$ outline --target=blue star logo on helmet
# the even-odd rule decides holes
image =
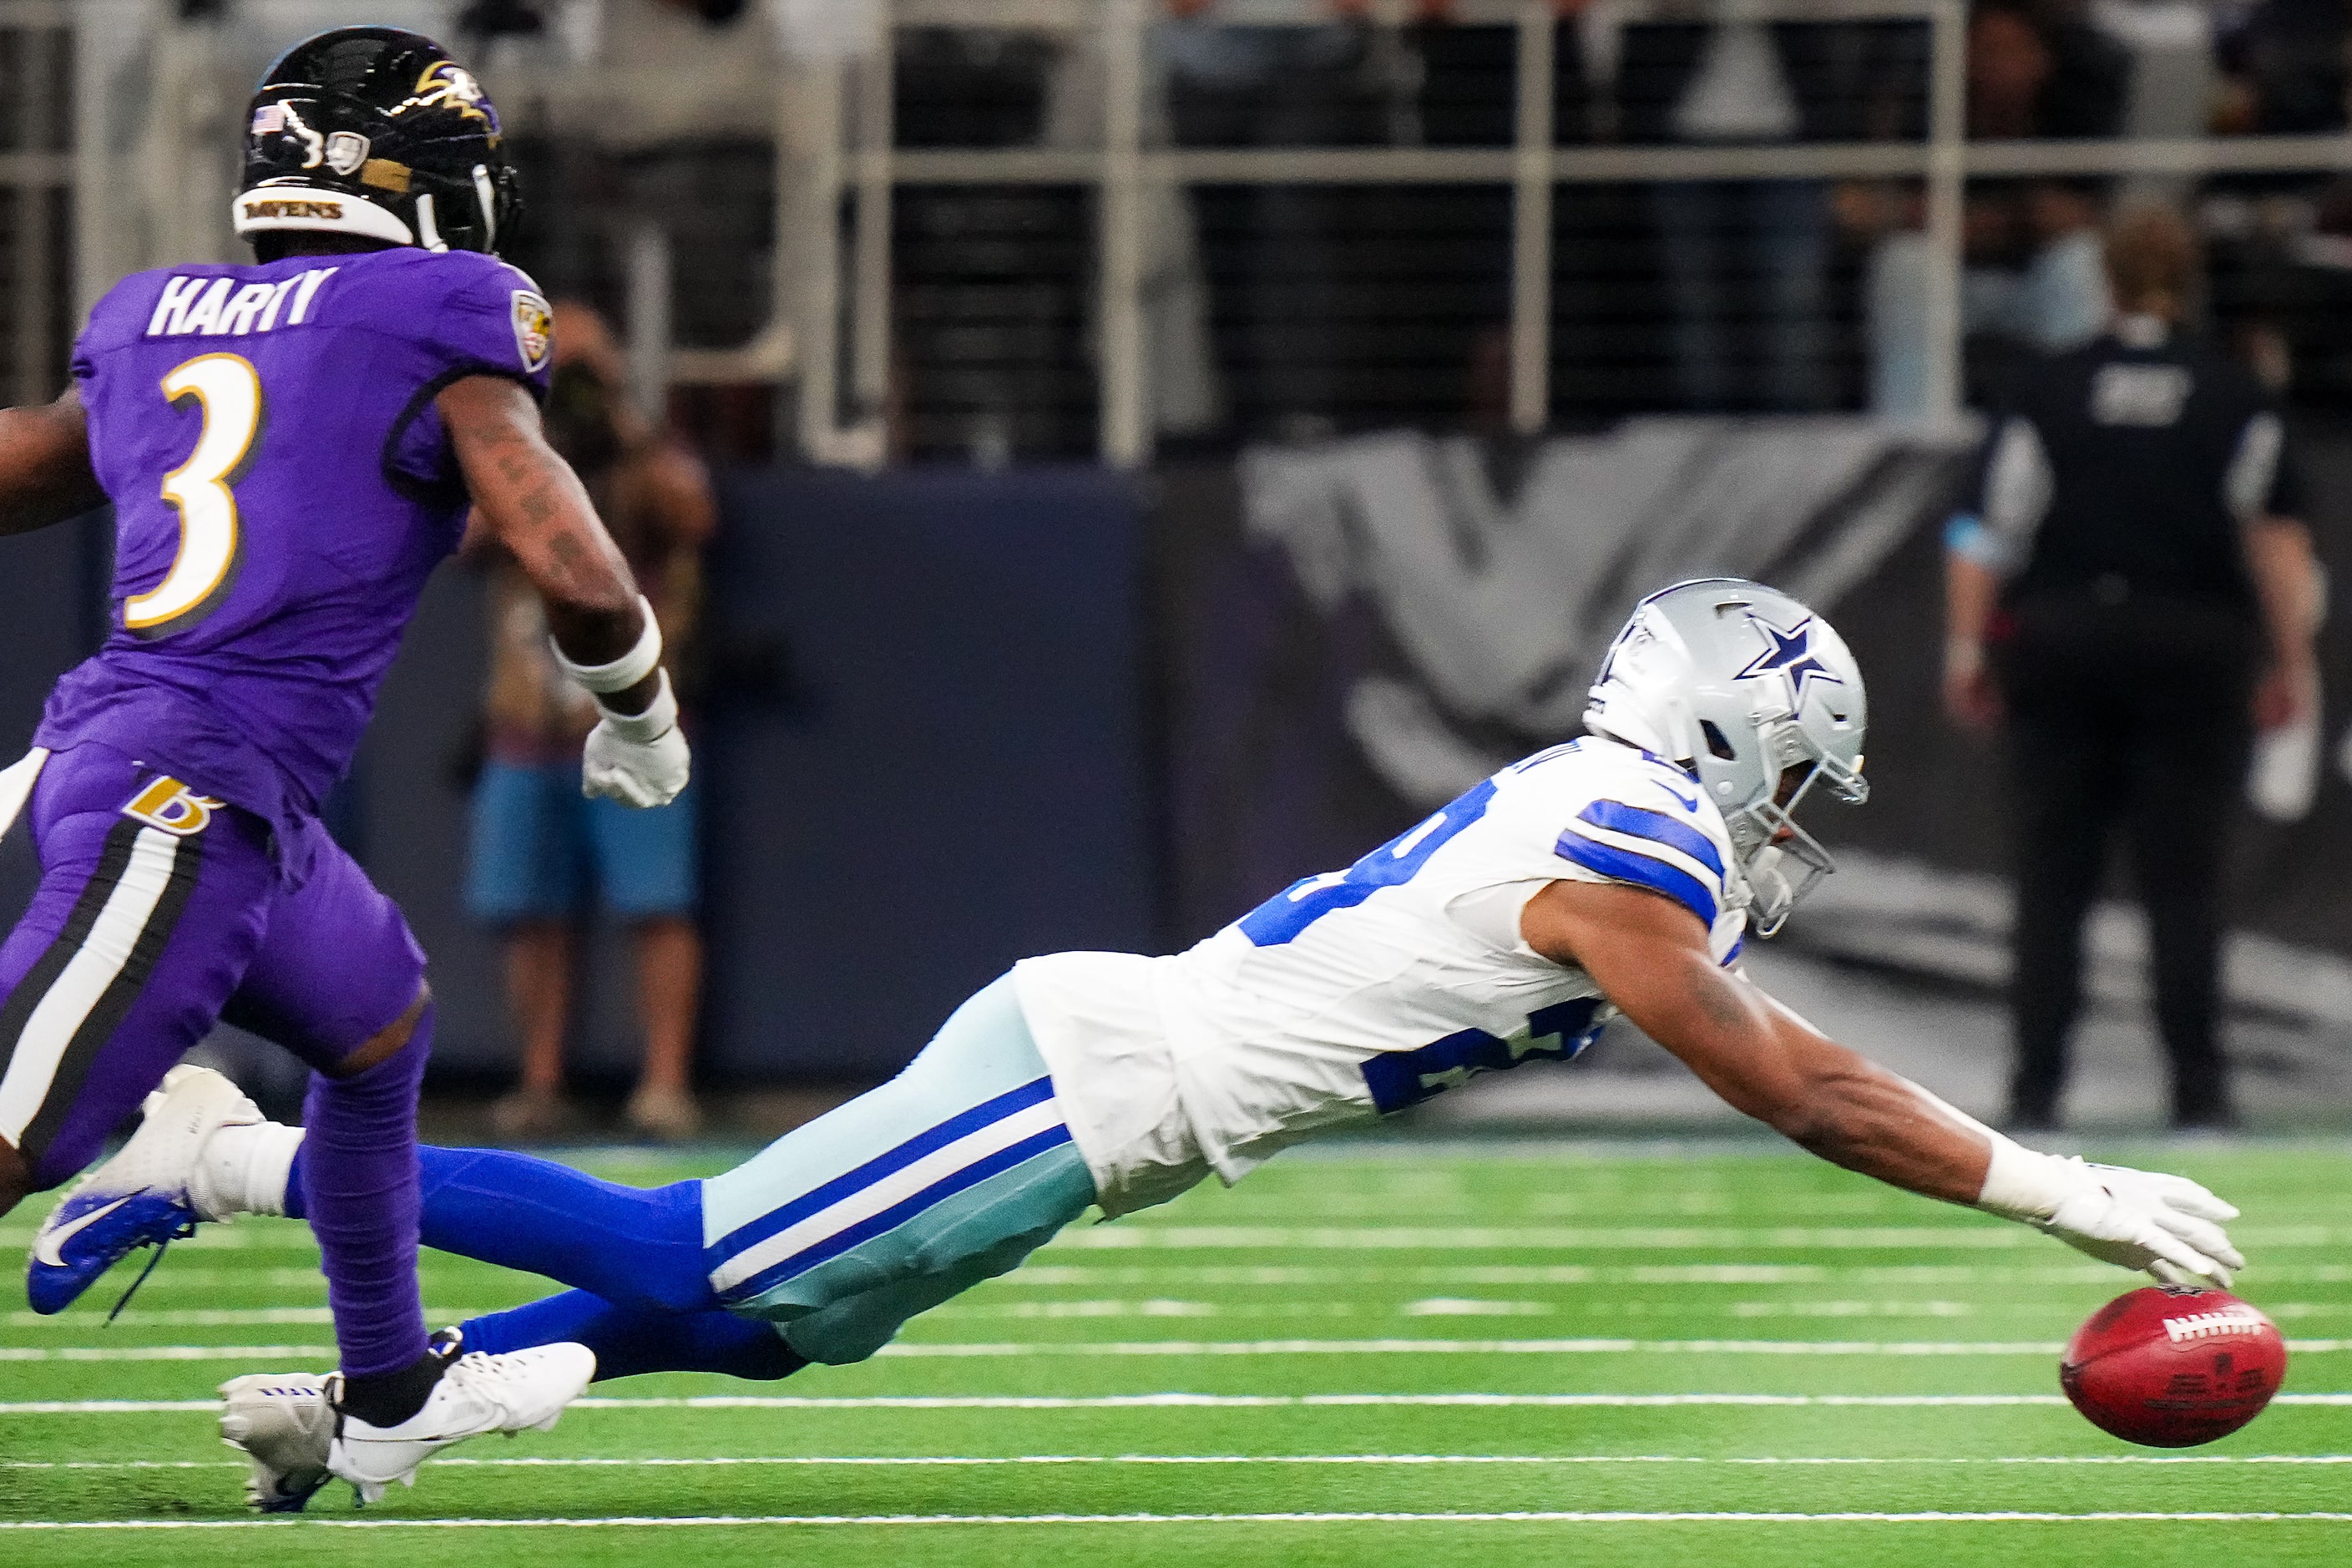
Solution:
[[[1792,628],[1783,629],[1752,612],[1748,619],[1763,633],[1769,647],[1734,677],[1739,680],[1778,671],[1789,679],[1794,704],[1801,706],[1807,681],[1814,679],[1843,686],[1843,680],[1821,661],[1810,646],[1814,621],[1809,616]]]

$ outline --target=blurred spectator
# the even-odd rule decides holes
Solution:
[[[1608,79],[1580,120],[1596,135],[1635,142],[1740,143],[1857,141],[1917,135],[1924,131],[1927,28],[1912,21],[1766,24],[1755,21],[1640,23],[1619,28],[1595,7],[1576,26],[1586,70]],[[1687,408],[1823,408],[1838,401],[1832,265],[1833,234],[1829,186],[1815,180],[1660,182],[1645,189],[1666,288],[1675,400]]]
[[[1223,394],[1209,329],[1209,290],[1192,211],[1182,191],[1164,182],[1147,182],[1137,195],[1141,257],[1141,305],[1150,428],[1159,436],[1196,437],[1215,427],[1223,419]],[[1042,142],[1048,146],[1082,151],[1102,146],[1105,127],[1104,58],[1096,38],[1080,34],[1060,48],[1045,96]],[[1163,21],[1150,35],[1143,63],[1139,140],[1145,148],[1165,148],[1171,138],[1168,101],[1170,61],[1160,40],[1181,24]]]
[[[1972,138],[2038,137],[2064,139],[2114,136],[2122,124],[2132,77],[2129,51],[2085,16],[2084,6],[2057,0],[1979,0],[1971,12],[1969,40],[1968,101],[1969,132]]]
[[[733,21],[746,10],[747,0],[658,0],[671,9],[690,12],[713,26],[721,26]]]
[[[2021,279],[2013,331],[2028,344],[2045,353],[2059,353],[2091,341],[2104,330],[2114,310],[2105,273],[2100,204],[2095,190],[2081,181],[2046,181],[2027,189],[2024,216],[2035,247]]]
[[[2021,269],[1984,264],[1969,268],[1964,279],[1964,328],[1971,334],[1995,336],[2011,346],[2042,353],[2061,353],[2090,342],[2104,331],[2112,310],[2103,264],[2102,205],[2094,182],[2075,180],[2036,181],[2016,193],[2015,199],[1979,203],[1978,210],[2016,226],[2017,246],[2027,252]]]
[[[2010,347],[2049,352],[2075,346],[2095,334],[2109,311],[2098,263],[2099,202],[2095,184],[2078,181],[1979,181],[1969,186],[1964,221],[1963,331],[1973,339],[1990,339],[1997,363]],[[2120,131],[2132,76],[2129,52],[2069,7],[2034,5],[2027,0],[1981,0],[1971,12],[1969,34],[1967,131],[1971,139],[2105,137]],[[1924,203],[1916,189],[1845,204],[1851,229],[1878,235],[1865,279],[1865,329],[1871,363],[1871,409],[1885,418],[1916,419],[1927,412],[1932,389],[1927,384],[1927,290],[1933,259],[1923,231]]]
[[[2341,406],[2352,390],[2352,337],[2346,305],[2352,300],[2352,183],[2338,173],[2226,174],[2208,181],[2202,219],[2213,244],[2215,312],[2234,325],[2251,358],[2284,384],[2291,380],[2298,405]],[[2219,134],[2337,134],[2347,130],[2352,85],[2352,6],[2340,0],[2263,0],[2221,13],[2215,41],[2221,78],[2210,128]]]
[[[1668,296],[1677,402],[1690,411],[1717,412],[1751,399],[1769,407],[1803,411],[1829,406],[1832,396],[1826,363],[1832,233],[1826,185],[1811,180],[1660,181],[1649,188]],[[1799,139],[1805,119],[1782,39],[1760,22],[1729,22],[1697,27],[1685,23],[1628,28],[1621,75],[1629,90],[1622,99],[1627,139],[1717,144],[1782,143]],[[1751,358],[1763,368],[1761,387],[1744,389],[1738,367]]]
[[[1268,184],[1229,192],[1196,189],[1187,193],[1202,227],[1211,227],[1213,209],[1238,206],[1244,240],[1230,300],[1219,309],[1237,320],[1246,387],[1236,386],[1234,403],[1255,402],[1258,409],[1234,408],[1244,424],[1283,439],[1311,438],[1335,430],[1345,397],[1335,346],[1350,323],[1349,227],[1360,194],[1340,187]],[[1199,6],[1188,6],[1155,32],[1154,53],[1167,71],[1169,121],[1176,145],[1194,147],[1363,145],[1387,141],[1388,116],[1377,76],[1371,28],[1357,18],[1336,18],[1310,26],[1227,26]]]
[[[959,455],[983,468],[1091,452],[1097,436],[1096,376],[1087,359],[1092,249],[1089,193],[1074,185],[902,185],[892,195],[893,370],[883,412],[892,422],[890,450],[920,460]],[[893,31],[895,138],[900,146],[977,148],[1036,145],[1045,135],[1050,90],[1062,61],[1079,53],[1100,54],[1098,36],[1081,33],[1064,37],[1017,29],[923,26]]]
[[[2106,335],[2023,374],[1992,430],[1974,513],[1955,519],[1949,537],[1946,698],[1955,720],[1975,729],[2008,717],[2019,815],[2012,1004],[2018,1052],[2010,1117],[2021,1128],[2056,1126],[2072,1030],[2082,1005],[2083,926],[2101,881],[2107,843],[2119,828],[2129,839],[2137,893],[2148,914],[2158,1021],[2171,1064],[2175,1126],[2227,1127],[2234,1117],[2217,1026],[2222,845],[2254,731],[2294,722],[2314,701],[2314,563],[2284,450],[2284,427],[2268,393],[2244,370],[2179,334],[2199,282],[2198,239],[2170,209],[2140,208],[2120,220],[2109,237],[2105,261],[2117,312]]]
[[[2221,31],[2219,41],[2224,87],[2213,114],[2213,129],[2221,133],[2320,134],[2343,131],[2347,124],[2347,94],[2352,88],[2352,9],[2341,0],[2264,0]]]
[[[645,1048],[641,1075],[625,1113],[634,1131],[667,1141],[693,1135],[700,1121],[690,1091],[690,1057],[702,978],[696,833],[698,784],[665,809],[637,811],[581,795],[581,745],[597,717],[591,702],[554,665],[540,605],[510,562],[495,562],[489,595],[491,664],[485,700],[487,763],[476,787],[468,904],[475,916],[503,933],[509,995],[524,1048],[520,1086],[494,1108],[498,1132],[511,1139],[542,1139],[566,1131],[573,1121],[563,1094],[563,1050],[576,987],[580,934],[599,902],[631,929]],[[642,420],[625,400],[623,358],[604,321],[585,304],[563,302],[555,307],[557,363],[546,420],[550,440],[576,469],[651,602],[664,632],[666,663],[685,700],[692,699],[687,667],[697,629],[701,551],[715,528],[715,504],[699,462]]]

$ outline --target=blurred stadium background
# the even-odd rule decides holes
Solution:
[[[523,267],[619,323],[633,399],[700,450],[719,479],[702,738],[711,982],[698,1070],[722,1134],[766,1136],[908,1058],[953,1004],[1019,956],[1071,946],[1165,950],[1193,941],[1298,875],[1344,863],[1504,759],[1572,731],[1598,652],[1638,593],[1709,570],[1769,577],[1833,616],[1872,678],[1874,802],[1818,823],[1848,866],[1755,961],[1769,984],[1829,1028],[1979,1113],[1998,1111],[2006,1056],[2002,799],[1995,754],[1938,717],[1939,530],[2001,366],[2062,335],[2098,210],[2128,195],[2181,202],[2209,247],[2208,326],[2289,396],[2323,555],[2352,516],[2352,154],[2341,8],[2169,0],[382,0],[367,8],[301,0],[0,0],[0,389],[19,401],[55,394],[81,311],[121,275],[165,261],[240,256],[226,221],[248,86],[280,47],[318,27],[366,18],[448,37],[501,105],[529,184]],[[485,655],[479,578],[452,569],[428,597],[335,820],[431,951],[442,1018],[434,1089],[445,1138],[513,1072],[495,946],[463,913],[464,753]],[[2334,1129],[2352,1116],[2352,789],[2332,761],[2307,816],[2244,823],[2233,869],[2229,1030],[2254,1125]],[[1570,1072],[1493,1080],[1421,1112],[1438,1127],[1706,1128],[1731,1116],[1657,1051],[1624,1037]],[[0,734],[28,733],[47,685],[103,628],[107,531],[96,522],[11,544],[0,624]],[[2153,1127],[2163,1110],[2136,915],[2100,916],[2075,1117],[2090,1127]],[[1779,52],[1784,100],[1725,109],[1706,139],[1672,111],[1711,25]],[[635,1054],[625,980],[602,980],[575,1055],[577,1078],[618,1093]],[[285,1067],[226,1039],[219,1047],[282,1104]],[[0,892],[14,907],[30,874],[22,835],[0,850]]]

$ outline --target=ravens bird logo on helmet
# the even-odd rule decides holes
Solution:
[[[282,230],[324,231],[436,250],[466,249],[494,254],[512,237],[520,212],[516,176],[504,149],[498,112],[476,77],[429,37],[394,27],[353,26],[328,30],[299,43],[270,66],[257,85],[247,125],[243,181],[232,212],[236,228],[268,260]]]

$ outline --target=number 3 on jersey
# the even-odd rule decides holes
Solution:
[[[201,408],[203,422],[194,451],[161,484],[162,498],[179,513],[180,544],[170,571],[152,590],[128,598],[123,610],[125,628],[142,637],[159,637],[199,619],[217,603],[232,580],[240,548],[240,521],[233,488],[254,454],[265,419],[265,401],[258,374],[249,362],[233,353],[213,353],[189,360],[163,377],[162,391],[175,409],[193,400]]]
[[[1263,948],[1288,943],[1323,915],[1361,904],[1381,889],[1407,883],[1445,843],[1485,815],[1496,791],[1490,779],[1460,796],[1412,830],[1362,858],[1345,872],[1305,879],[1265,902],[1237,923],[1253,945]]]

